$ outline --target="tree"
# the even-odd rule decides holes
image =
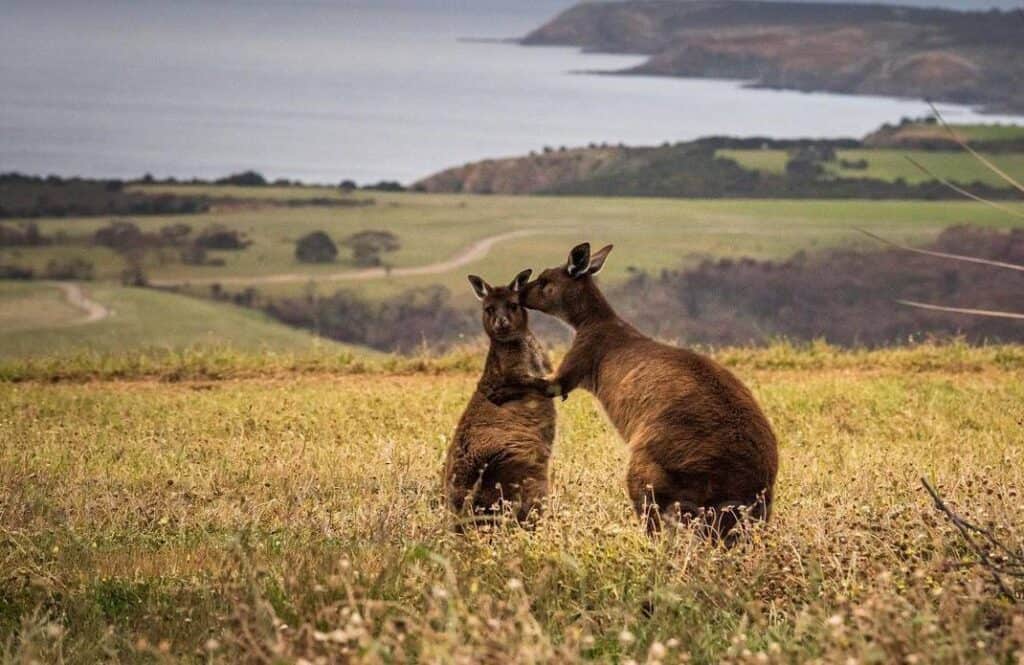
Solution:
[[[337,258],[338,248],[328,235],[322,231],[314,231],[300,238],[296,245],[295,255],[297,260],[304,263],[331,263]]]
[[[267,185],[267,181],[260,173],[250,170],[239,173],[233,174],[215,181],[216,184],[247,186],[263,186]]]
[[[360,266],[377,266],[381,264],[381,253],[392,252],[400,249],[400,243],[397,236],[388,231],[378,230],[366,230],[352,235],[343,240],[341,244],[351,250],[355,263]]]
[[[241,250],[246,248],[251,242],[247,240],[244,234],[236,230],[232,230],[218,224],[213,224],[204,229],[195,240],[196,244],[206,249],[217,250]]]

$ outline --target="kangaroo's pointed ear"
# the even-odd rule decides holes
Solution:
[[[592,255],[590,259],[590,263],[587,272],[591,275],[595,275],[600,272],[603,267],[607,257],[613,248],[613,245],[607,245]]]
[[[532,273],[532,269],[526,269],[522,271],[513,279],[508,288],[514,292],[520,292],[529,279]]]
[[[469,274],[468,279],[472,287],[477,298],[483,300],[490,292],[492,288],[488,283],[478,276]]]
[[[569,276],[574,277],[579,277],[585,274],[590,264],[590,244],[586,242],[575,246],[570,253],[566,269]]]

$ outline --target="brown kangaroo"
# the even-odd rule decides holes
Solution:
[[[510,504],[519,522],[526,524],[539,514],[548,491],[548,466],[555,430],[555,409],[551,399],[535,393],[525,394],[498,405],[487,399],[487,394],[507,383],[516,383],[550,374],[552,368],[543,348],[530,331],[527,311],[520,303],[521,292],[532,271],[524,270],[506,287],[493,287],[474,274],[468,278],[482,304],[482,320],[490,345],[483,373],[458,425],[447,454],[444,472],[444,492],[449,508],[458,513],[471,512],[477,521],[490,522],[506,503]]]
[[[701,528],[715,536],[728,534],[744,511],[759,519],[769,518],[778,463],[777,444],[771,426],[749,390],[732,373],[712,360],[694,352],[653,341],[615,314],[593,280],[613,247],[609,245],[592,255],[588,242],[573,248],[566,265],[548,269],[522,290],[523,305],[556,316],[576,329],[574,341],[553,379],[530,378],[517,385],[505,384],[488,394],[497,404],[527,392],[563,397],[579,386],[595,394],[631,451],[626,484],[636,511],[652,532],[661,529],[663,519],[700,520]]]

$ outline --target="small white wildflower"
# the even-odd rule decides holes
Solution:
[[[625,629],[620,632],[619,636],[619,641],[623,644],[632,644],[635,640],[635,635],[630,631]]]
[[[649,658],[655,660],[661,660],[667,655],[667,649],[663,643],[656,641],[650,645],[649,652]]]
[[[838,627],[843,625],[844,621],[843,617],[838,614],[830,616],[827,621],[828,625],[834,627]]]
[[[517,591],[523,588],[522,582],[517,578],[512,578],[508,580],[507,585],[508,589],[512,591]]]
[[[674,649],[679,646],[680,642],[677,638],[671,638],[666,642],[666,646],[670,649]]]
[[[206,650],[211,652],[216,650],[220,648],[220,642],[212,637],[205,642],[204,646]]]

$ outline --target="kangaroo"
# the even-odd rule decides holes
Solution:
[[[552,367],[543,348],[528,328],[528,313],[520,303],[522,289],[533,271],[524,269],[507,287],[493,287],[474,274],[468,277],[476,295],[482,302],[482,322],[490,344],[483,373],[458,425],[447,453],[444,471],[444,491],[447,504],[456,513],[470,512],[482,522],[491,521],[506,502],[511,505],[519,522],[525,525],[540,514],[548,489],[548,467],[555,431],[555,408],[551,400],[541,395],[525,394],[497,406],[485,396],[500,386],[550,374]]]
[[[664,520],[688,522],[698,518],[701,530],[713,537],[726,536],[739,520],[741,506],[754,518],[769,519],[778,464],[776,439],[768,421],[749,390],[727,369],[701,354],[653,341],[618,316],[592,279],[603,267],[612,248],[611,244],[591,255],[589,242],[572,248],[567,264],[545,270],[522,290],[521,301],[526,307],[559,317],[577,332],[571,346],[553,379],[533,378],[495,388],[489,395],[497,404],[527,392],[563,398],[578,386],[596,395],[616,429],[629,446],[630,458],[626,479],[628,492],[636,511],[652,533],[661,530]]]

